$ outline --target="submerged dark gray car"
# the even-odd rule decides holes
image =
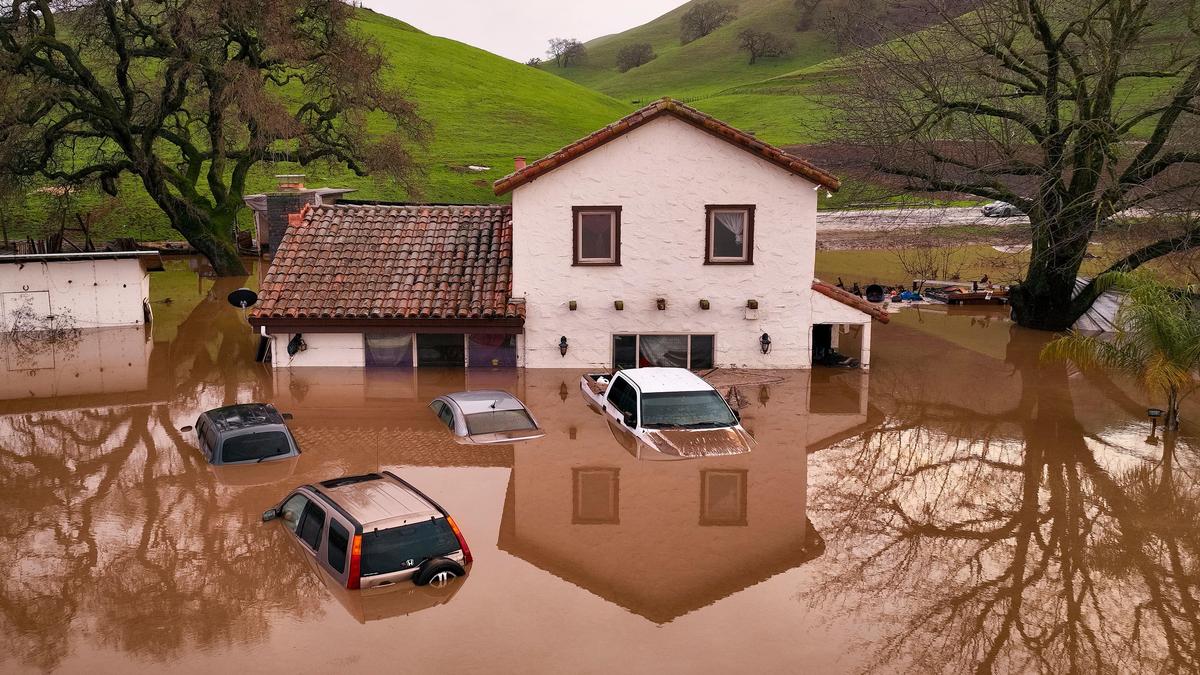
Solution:
[[[199,416],[195,428],[201,451],[209,463],[216,465],[255,463],[294,457],[299,454],[299,450],[282,414],[269,404],[252,403],[232,405],[207,411]]]

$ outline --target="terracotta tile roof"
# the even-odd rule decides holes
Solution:
[[[362,319],[518,319],[524,316],[524,306],[511,303],[512,235],[511,207],[503,205],[330,205],[307,208],[295,218],[278,248],[261,287],[260,298],[249,317],[259,325],[272,319],[321,318]]]
[[[830,190],[837,190],[841,184],[835,176],[801,159],[674,99],[663,98],[599,130],[496,181],[493,187],[496,195],[504,194],[656,118],[668,114]]]
[[[815,279],[812,284],[812,289],[834,300],[859,310],[871,316],[882,323],[889,323],[889,314],[881,307],[872,303],[841,288]]]

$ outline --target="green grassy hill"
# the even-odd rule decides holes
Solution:
[[[775,144],[792,144],[812,141],[821,111],[818,99],[795,95],[807,93],[807,84],[792,79],[781,85],[770,80],[815,66],[835,56],[834,44],[821,29],[795,31],[799,13],[792,0],[726,0],[737,7],[737,18],[706,36],[682,46],[679,41],[679,18],[699,0],[692,0],[654,20],[618,34],[601,37],[586,43],[588,57],[579,65],[558,68],[551,60],[541,68],[634,105],[667,95],[678,98]],[[763,59],[750,66],[747,55],[737,49],[737,34],[748,28],[770,31],[793,41],[792,51],[785,57]],[[648,63],[620,74],[616,67],[616,55],[623,46],[642,42],[650,43],[658,57]]]
[[[559,77],[453,40],[429,35],[401,21],[361,9],[356,19],[362,30],[375,37],[390,59],[389,81],[418,103],[420,114],[432,124],[433,132],[429,145],[417,153],[424,171],[419,195],[407,195],[392,180],[360,178],[340,167],[320,164],[301,167],[285,163],[259,165],[249,181],[248,192],[269,190],[275,185],[274,174],[305,173],[308,186],[357,187],[354,197],[441,202],[495,202],[490,183],[511,171],[513,156],[524,155],[535,158],[554,150],[632,111],[633,106]],[[113,207],[94,229],[98,240],[124,236],[145,240],[180,238],[142,190],[137,180],[125,177]],[[10,239],[42,235],[49,229],[57,229],[55,217],[56,197],[32,191],[21,205],[7,205],[5,219]],[[69,209],[88,208],[107,200],[99,194],[82,194],[72,200]],[[477,173],[466,170],[467,165],[489,166],[491,170]],[[243,223],[250,223],[249,212],[243,212]]]

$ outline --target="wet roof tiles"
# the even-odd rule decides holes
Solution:
[[[483,319],[522,318],[525,307],[511,302],[512,239],[511,207],[506,205],[338,205],[307,207],[283,238],[261,287],[259,302],[250,314],[252,319],[337,318],[350,319]]]

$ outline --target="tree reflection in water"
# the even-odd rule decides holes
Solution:
[[[177,428],[196,406],[234,401],[242,393],[254,395],[270,382],[253,364],[253,341],[246,327],[229,325],[240,318],[223,303],[225,295],[240,284],[235,279],[217,282],[180,327],[175,341],[156,345],[151,356],[150,391],[142,393],[145,404],[107,406],[93,397],[87,407],[0,416],[0,536],[7,544],[0,548],[0,633],[7,637],[8,656],[46,671],[65,660],[78,631],[94,635],[99,643],[156,660],[165,660],[184,649],[264,639],[269,614],[282,608],[295,615],[315,612],[322,587],[276,528],[259,528],[258,514],[279,490],[256,491],[222,486]]]
[[[883,626],[880,638],[871,641],[873,669],[920,672],[1194,672],[1200,669],[1200,567],[1200,499],[1193,453],[1178,451],[1175,436],[1166,436],[1154,455],[1134,458],[1078,419],[1066,367],[1038,362],[1039,339],[1014,330],[1006,360],[1020,383],[1015,405],[994,413],[973,407],[968,386],[959,400],[931,401],[912,380],[894,389],[893,412],[884,424],[837,451],[814,456],[810,512],[826,536],[834,561],[813,602],[826,606],[848,601],[845,611],[858,622],[878,618]]]

